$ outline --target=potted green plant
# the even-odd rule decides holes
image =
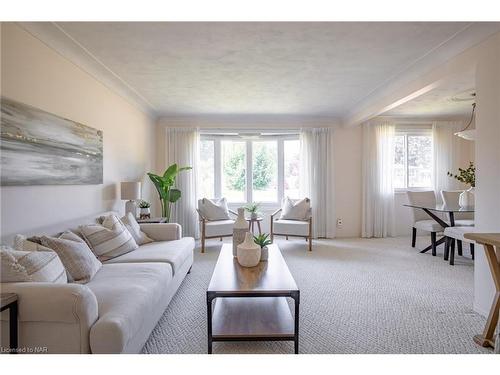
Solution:
[[[139,204],[140,212],[140,219],[143,219],[150,218],[150,210],[151,204],[148,202],[144,200],[140,200]]]
[[[157,190],[161,204],[161,211],[162,217],[165,217],[168,223],[170,220],[171,206],[181,198],[181,191],[175,187],[177,175],[183,171],[191,170],[193,168],[188,166],[179,168],[177,164],[171,164],[161,176],[153,173],[147,173]]]
[[[245,206],[246,211],[248,211],[251,215],[251,219],[257,219],[259,212],[260,203],[254,202],[250,203]]]
[[[475,167],[473,162],[470,162],[468,168],[464,169],[458,167],[458,174],[450,173],[452,172],[447,172],[447,175],[454,178],[459,181],[471,187],[460,194],[459,203],[461,207],[470,206],[474,206],[475,182]]]
[[[261,256],[260,260],[263,261],[267,261],[268,259],[268,249],[267,245],[271,244],[272,242],[269,237],[269,234],[264,233],[254,236],[254,242],[261,247]]]

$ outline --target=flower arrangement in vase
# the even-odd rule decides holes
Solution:
[[[464,207],[469,206],[474,206],[475,181],[475,167],[473,162],[470,162],[468,168],[464,169],[458,167],[458,174],[454,174],[450,172],[447,172],[447,175],[454,178],[459,181],[471,187],[460,194],[459,202],[460,206]]]
[[[269,254],[269,250],[267,245],[271,244],[272,242],[269,238],[269,234],[263,233],[265,234],[260,234],[256,236],[254,236],[254,242],[261,247],[261,256],[260,261],[267,261],[268,259]]]

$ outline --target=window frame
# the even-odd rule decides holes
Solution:
[[[245,194],[246,202],[227,202],[231,207],[244,205],[253,201],[253,142],[266,141],[277,141],[277,201],[265,201],[259,202],[263,208],[274,207],[279,207],[284,197],[284,142],[287,140],[299,140],[299,133],[282,134],[262,135],[256,139],[249,139],[233,134],[217,134],[201,133],[199,142],[209,140],[214,142],[214,198],[220,198],[222,194],[222,141],[237,141],[246,143],[246,181]]]
[[[432,178],[431,179],[431,185],[426,187],[409,187],[408,152],[408,136],[430,136],[431,140],[432,159],[431,164],[431,176],[433,175],[434,171],[434,141],[432,131],[432,124],[418,125],[396,125],[394,136],[404,136],[405,152],[404,162],[405,178],[405,187],[394,187],[394,193],[403,193],[409,191],[425,191],[434,189],[433,185]]]

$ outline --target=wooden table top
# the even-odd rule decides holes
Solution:
[[[0,296],[0,304],[1,308],[2,308],[13,302],[15,302],[17,299],[17,294],[13,293],[1,293]]]
[[[490,244],[497,247],[500,247],[500,233],[466,233],[464,236],[465,238],[473,240],[480,244]]]
[[[251,293],[256,294],[271,295],[277,292],[287,292],[299,290],[295,281],[289,270],[278,246],[275,244],[268,245],[269,253],[268,261],[260,262],[257,266],[249,268],[241,266],[232,254],[232,244],[223,244],[223,245],[208,288],[208,292],[239,294]]]

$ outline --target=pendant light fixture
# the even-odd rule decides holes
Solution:
[[[472,103],[472,110],[471,117],[467,125],[466,125],[464,129],[458,132],[454,133],[457,136],[462,138],[466,140],[473,141],[475,140],[475,129],[469,129],[468,131],[469,126],[471,125],[474,118],[475,109],[476,107],[476,103]]]

